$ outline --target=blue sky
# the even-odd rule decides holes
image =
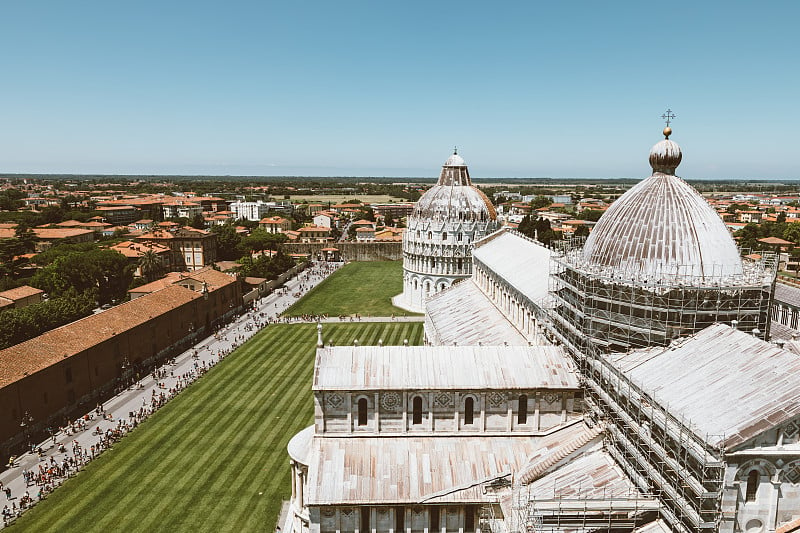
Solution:
[[[687,178],[755,178],[800,179],[795,135],[800,119],[800,40],[797,36],[800,2],[469,2],[233,1],[46,2],[28,0],[0,3],[0,172],[148,173],[183,174],[435,176],[455,144],[475,177],[640,177],[648,175],[647,152],[661,137],[661,115],[668,106],[676,112],[673,139],[683,147],[684,159],[678,173]]]

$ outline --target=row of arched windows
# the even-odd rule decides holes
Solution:
[[[423,400],[421,396],[415,396],[412,400],[412,425],[420,425],[423,421]],[[517,424],[526,424],[528,417],[528,399],[527,395],[520,395],[517,400]],[[366,426],[368,423],[368,402],[366,398],[360,398],[357,403],[357,422],[358,426]],[[464,424],[469,425],[474,423],[475,408],[474,399],[471,397],[467,397],[464,402]]]
[[[456,242],[463,242],[463,234],[459,232],[456,235]],[[441,235],[441,240],[445,241],[448,237],[448,233],[444,231]],[[429,231],[427,233],[427,240],[433,240],[433,232]],[[417,229],[416,233],[416,237],[419,238],[421,237],[421,231]],[[467,234],[467,242],[471,242],[471,238],[472,234]]]

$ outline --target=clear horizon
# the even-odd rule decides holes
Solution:
[[[682,146],[684,160],[677,173],[687,179],[735,179],[783,181],[800,179],[793,138],[800,114],[794,90],[800,83],[794,23],[800,16],[800,3],[782,2],[759,5],[745,2],[672,2],[667,13],[659,6],[634,1],[609,4],[514,2],[497,5],[474,2],[379,4],[354,1],[289,3],[247,1],[114,4],[96,1],[68,4],[33,0],[3,5],[0,20],[0,43],[10,52],[0,57],[4,81],[0,88],[0,173],[64,174],[434,177],[456,144],[474,176],[483,179],[586,176],[590,179],[641,178],[651,174],[647,159],[650,147],[661,139],[662,115],[668,107],[676,113],[672,139]]]

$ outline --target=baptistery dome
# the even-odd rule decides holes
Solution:
[[[456,281],[469,277],[472,273],[471,250],[475,241],[498,229],[496,212],[491,202],[482,191],[472,185],[467,165],[462,157],[454,152],[443,165],[437,184],[423,194],[407,221],[407,227],[403,237],[404,275],[404,292],[393,299],[395,305],[407,309],[420,312],[424,309],[424,300],[429,296],[447,288]]]
[[[496,211],[491,202],[482,191],[472,185],[469,174],[468,168],[462,157],[455,153],[448,158],[443,167],[436,185],[424,193],[417,203],[412,216],[416,218],[435,220],[496,220]]]
[[[659,277],[684,277],[703,278],[742,275],[742,261],[730,233],[717,213],[697,191],[674,173],[682,158],[680,147],[675,142],[665,139],[655,145],[649,153],[653,174],[632,188],[615,201],[601,218],[588,238],[583,251],[584,258],[589,264],[614,269],[621,275]]]

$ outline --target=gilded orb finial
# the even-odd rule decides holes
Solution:
[[[665,139],[668,139],[672,132],[672,129],[668,126],[664,128],[663,133],[665,137]]]

